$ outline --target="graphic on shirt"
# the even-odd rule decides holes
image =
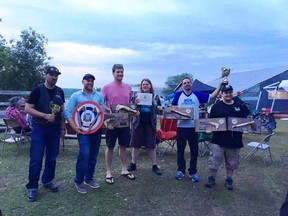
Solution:
[[[77,107],[75,107],[72,114],[72,118],[75,123],[78,127],[82,128],[82,131],[86,134],[90,134],[95,132],[102,126],[104,119],[104,113],[100,105],[95,102],[91,101],[84,101],[86,102],[79,103]]]
[[[240,107],[234,107],[235,112],[236,111],[240,111]]]
[[[188,106],[186,105],[192,105],[196,103],[190,98],[187,98],[183,100],[182,105]]]

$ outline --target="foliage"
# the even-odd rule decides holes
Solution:
[[[1,35],[0,60],[0,85],[2,90],[30,90],[38,83],[43,81],[44,69],[48,64],[48,62],[51,58],[47,56],[46,51],[44,45],[48,43],[48,41],[43,34],[39,34],[31,28],[27,30],[22,30],[19,41],[11,40],[8,44],[5,40]]]
[[[192,80],[193,76],[193,75],[189,73],[184,73],[177,75],[168,77],[166,83],[165,81],[165,86],[162,91],[164,95],[165,94],[168,94],[174,92],[174,90],[181,82],[184,77],[190,77]]]

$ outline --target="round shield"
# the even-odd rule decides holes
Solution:
[[[74,109],[72,114],[72,118],[76,125],[81,128],[84,134],[90,134],[95,132],[102,126],[104,119],[104,113],[100,105],[95,102],[91,101],[84,101],[86,102],[79,103]]]

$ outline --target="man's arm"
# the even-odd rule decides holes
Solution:
[[[51,114],[47,114],[39,111],[35,109],[35,105],[33,104],[26,103],[25,106],[25,113],[29,114],[34,117],[41,118],[45,119],[50,122],[54,122],[55,118],[55,115]]]
[[[212,99],[216,98],[220,91],[222,86],[223,86],[223,84],[224,78],[222,81],[218,86],[211,94],[210,99]]]

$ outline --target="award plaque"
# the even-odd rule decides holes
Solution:
[[[104,119],[104,113],[100,105],[95,102],[91,101],[84,101],[86,102],[79,103],[77,107],[75,107],[72,114],[72,118],[74,122],[78,127],[82,128],[83,133],[86,134],[90,134],[95,132],[102,126]]]
[[[191,107],[165,107],[163,111],[163,118],[166,119],[190,120],[193,120],[194,116],[194,109]]]
[[[113,104],[115,105],[111,105],[111,109],[112,113],[128,113],[132,115],[138,115],[139,113],[139,111],[137,109],[137,105],[133,104]]]
[[[114,128],[118,128],[129,127],[130,126],[129,115],[128,113],[105,113],[104,116],[104,121],[102,127],[105,128],[110,128],[110,127]]]
[[[261,133],[261,121],[258,119],[237,118],[235,117],[228,117],[227,123],[228,125],[228,130],[233,131],[241,132],[254,133]]]
[[[195,131],[197,132],[201,132],[210,133],[216,131],[226,131],[226,120],[223,116],[223,118],[217,118],[199,119],[195,119]]]

